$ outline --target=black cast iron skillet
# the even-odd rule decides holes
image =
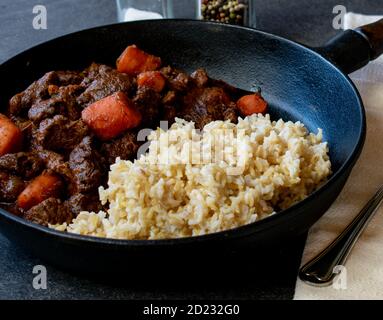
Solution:
[[[126,271],[130,267],[140,267],[141,262],[149,260],[157,266],[166,262],[178,269],[181,261],[204,261],[205,257],[225,256],[231,251],[277,245],[282,241],[286,243],[306,231],[331,205],[342,189],[362,149],[366,132],[365,113],[361,99],[356,89],[346,74],[358,69],[383,52],[383,21],[352,31],[344,32],[328,43],[325,47],[315,50],[271,34],[251,29],[214,23],[180,20],[158,20],[118,24],[78,32],[41,44],[18,55],[0,66],[0,104],[4,111],[10,97],[50,70],[73,69],[82,69],[94,61],[113,65],[115,60],[126,46],[134,43],[146,51],[161,57],[165,62],[189,71],[203,66],[212,77],[222,79],[247,91],[261,85],[265,99],[269,102],[271,117],[303,122],[312,132],[322,128],[329,145],[333,174],[325,184],[306,199],[288,209],[255,223],[228,231],[190,238],[150,241],[125,241],[87,237],[54,231],[29,222],[0,209],[0,231],[12,241],[22,245],[35,254],[56,265],[78,271],[101,273]]]

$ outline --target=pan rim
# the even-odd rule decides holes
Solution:
[[[231,229],[203,235],[178,238],[174,238],[150,240],[133,240],[106,238],[82,235],[60,231],[46,227],[37,224],[26,220],[0,208],[0,215],[13,222],[47,235],[59,238],[63,240],[77,241],[83,243],[98,245],[125,247],[132,246],[137,247],[160,246],[186,245],[217,240],[231,240],[240,238],[272,228],[286,215],[293,216],[294,212],[298,212],[300,208],[321,195],[325,190],[336,182],[347,170],[351,170],[359,157],[364,145],[366,134],[366,117],[364,105],[359,92],[349,76],[327,59],[311,48],[303,44],[277,35],[260,30],[247,27],[189,19],[162,19],[158,20],[150,20],[116,23],[89,28],[60,36],[37,44],[16,54],[2,63],[0,65],[2,67],[22,55],[37,48],[62,39],[72,37],[82,33],[100,30],[107,28],[111,28],[123,25],[142,24],[161,24],[164,22],[177,24],[182,23],[200,24],[217,26],[221,28],[232,29],[241,29],[251,32],[258,33],[286,44],[298,47],[314,55],[325,63],[336,72],[338,72],[350,86],[356,97],[359,105],[361,123],[359,125],[358,140],[354,148],[342,165],[330,177],[327,181],[303,200],[286,209],[252,223]]]

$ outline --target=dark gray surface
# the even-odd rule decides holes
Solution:
[[[22,0],[0,0],[0,37],[1,41],[0,54],[0,63],[16,53],[34,45],[64,34],[87,28],[116,22],[116,8],[114,0],[44,0],[37,1]],[[368,14],[383,14],[383,0],[350,0],[346,1],[332,0],[295,0],[291,1],[283,0],[255,0],[257,11],[257,24],[260,29],[277,34],[314,46],[319,45],[337,32],[332,27],[332,20],[334,16],[331,11],[335,5],[343,4],[350,11]],[[48,30],[34,30],[32,26],[33,13],[32,9],[35,4],[45,4],[48,12]],[[176,0],[187,3],[195,0]]]
[[[23,0],[0,0],[0,37],[1,41],[0,54],[0,63],[11,56],[30,47],[58,36],[99,25],[116,23],[116,10],[115,1],[111,0],[43,0],[39,1]],[[32,21],[35,16],[32,11],[34,6],[42,3],[47,9],[47,29],[35,30],[32,25]]]
[[[296,274],[300,261],[304,239],[300,239],[296,244],[291,244],[289,248],[279,248],[271,253],[273,265],[281,266],[282,273],[277,277],[273,268],[265,275],[261,286],[257,279],[259,275],[250,271],[249,282],[238,288],[208,289],[203,286],[192,289],[186,287],[175,290],[168,288],[155,288],[148,286],[133,288],[126,282],[118,287],[79,277],[63,272],[51,266],[47,266],[48,276],[48,290],[33,290],[32,285],[33,276],[32,271],[34,265],[45,264],[37,258],[31,257],[0,235],[0,299],[90,299],[125,299],[152,298],[156,299],[171,298],[242,298],[289,299],[293,297]],[[88,0],[84,1],[66,0],[57,1],[49,0],[34,1],[26,0],[0,0],[0,63],[17,53],[36,44],[67,33],[99,25],[116,22],[115,0]],[[332,8],[338,4],[344,4],[348,10],[368,14],[383,14],[383,0],[351,0],[347,1],[329,0],[318,0],[314,1],[300,0],[291,1],[283,0],[257,1],[258,28],[314,46],[320,45],[337,32],[332,27]],[[47,5],[48,15],[48,30],[34,30],[32,26],[32,7],[37,4]],[[237,262],[240,264],[251,265],[255,260],[262,261],[271,257],[259,257],[256,252],[249,252],[249,256]],[[186,3],[192,0],[182,0]]]
[[[237,266],[231,266],[227,278],[222,279],[221,286],[213,283],[200,282],[199,274],[211,274],[213,279],[216,273],[203,261],[201,261],[201,270],[195,270],[192,276],[188,271],[183,274],[178,269],[177,276],[173,279],[169,278],[169,282],[166,286],[145,282],[145,274],[132,274],[127,270],[125,276],[118,279],[113,278],[113,270],[108,270],[110,277],[106,275],[97,279],[89,279],[62,271],[30,255],[16,246],[0,235],[0,299],[144,299],[282,299],[289,299],[293,298],[296,276],[296,272],[300,262],[300,258],[304,243],[305,236],[299,238],[287,248],[277,247],[267,254],[251,251],[245,256],[236,259]],[[35,276],[32,272],[35,265],[44,265],[47,270],[47,289],[35,290],[32,285]],[[153,272],[156,273],[156,265],[162,261],[153,261]],[[132,281],[137,282],[138,277],[142,278],[142,283],[133,285]],[[266,263],[265,267],[257,267]],[[159,279],[164,275],[158,274]]]
[[[264,1],[260,0],[255,3],[257,3],[259,15],[257,15],[258,21],[257,27],[268,32],[274,33],[311,46],[319,46],[325,43],[331,37],[340,31],[333,29],[332,24],[335,14],[332,13],[334,6],[339,5],[344,5],[348,12],[353,12],[365,14],[379,14],[383,15],[383,0],[287,0],[270,0]]]

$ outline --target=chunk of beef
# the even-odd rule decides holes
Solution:
[[[175,118],[177,115],[180,102],[182,96],[178,95],[175,91],[169,90],[165,95],[162,100],[163,107],[162,108],[160,118],[161,121],[168,121],[168,126],[170,127],[172,123],[174,123]]]
[[[47,73],[41,78],[30,85],[27,89],[22,92],[17,94],[10,99],[9,104],[9,109],[10,113],[14,115],[18,115],[22,114],[28,110],[32,105],[38,101],[45,100],[49,98],[49,94],[48,87],[51,85],[55,85],[62,86],[60,85],[78,84],[82,81],[82,77],[79,73],[71,71],[53,71]]]
[[[190,82],[190,78],[187,73],[180,71],[169,66],[161,69],[161,72],[163,75],[167,80],[168,85],[169,89],[176,91],[180,91],[182,92],[187,90]]]
[[[138,149],[142,142],[137,141],[137,134],[134,132],[127,132],[121,137],[117,138],[110,142],[103,143],[101,150],[102,153],[106,158],[109,164],[115,163],[115,158],[119,157],[124,160],[131,160],[136,158]]]
[[[38,152],[38,156],[43,163],[44,163],[45,167],[51,170],[55,171],[55,167],[56,168],[60,166],[65,162],[64,160],[64,156],[52,151],[46,150],[41,150]]]
[[[33,125],[32,121],[29,120],[24,118],[11,115],[10,114],[10,119],[19,127],[23,134],[24,140],[28,142],[31,137],[33,126]]]
[[[105,65],[96,63],[92,63],[89,67],[84,70],[84,78],[81,84],[86,87],[90,85],[99,75],[103,70],[107,70],[111,69],[110,67]]]
[[[205,87],[218,87],[223,89],[230,97],[234,102],[244,95],[250,94],[249,93],[249,92],[233,86],[222,80],[220,80],[214,79],[209,77],[207,73],[203,68],[200,68],[195,71],[190,76],[193,81],[194,85],[200,88]]]
[[[0,159],[0,170],[6,171],[23,177],[29,179],[38,175],[44,168],[44,164],[35,152],[20,152],[19,153],[15,153],[3,155]]]
[[[209,78],[207,73],[204,69],[200,68],[201,69],[198,69],[191,74],[191,78],[192,78],[194,83],[196,86],[201,88],[207,86],[208,82],[209,82]]]
[[[158,118],[160,113],[161,105],[161,97],[159,93],[150,88],[146,87],[138,88],[136,95],[133,100],[136,105],[142,116],[142,126],[151,127],[158,124]]]
[[[19,208],[15,202],[0,202],[0,208],[9,212],[17,216],[22,217],[23,215],[23,211]]]
[[[232,102],[228,105],[227,106],[225,110],[224,108],[223,115],[223,120],[229,120],[233,123],[237,123],[238,119],[238,115],[236,103]]]
[[[103,209],[103,208],[100,201],[98,197],[98,193],[92,192],[94,193],[84,194],[79,193],[72,196],[66,201],[65,200],[65,204],[69,209],[72,212],[73,216],[77,216],[81,211],[96,212],[98,212]]]
[[[179,115],[186,120],[195,122],[196,128],[202,129],[206,124],[212,121],[230,119],[235,121],[233,111],[235,112],[235,106],[223,89],[216,87],[209,88],[196,88],[191,90],[184,98],[182,108]]]
[[[81,110],[77,103],[77,98],[79,94],[83,91],[83,87],[78,85],[67,85],[69,86],[56,87],[52,88],[51,86],[49,87],[51,98],[44,100],[40,100],[34,103],[31,107],[28,112],[28,118],[37,124],[43,120],[51,117],[55,115],[63,115],[69,118],[69,120],[78,120],[81,116]]]
[[[83,87],[79,85],[67,85],[69,86],[64,86],[60,87],[58,91],[54,96],[57,99],[62,101],[65,105],[65,114],[68,119],[73,120],[77,120],[81,118],[81,114],[82,108],[78,105],[77,101],[77,97],[84,91]]]
[[[209,81],[209,85],[213,87],[217,87],[222,89],[230,96],[233,101],[236,101],[243,96],[246,95],[250,94],[251,92],[235,87],[222,80],[219,80],[210,78]]]
[[[11,175],[9,173],[3,172],[0,171],[0,201],[9,202],[15,202],[19,194],[23,191],[25,187],[25,183],[24,182],[21,178],[17,176]]]
[[[38,101],[34,104],[31,107],[28,112],[28,118],[36,124],[38,124],[43,120],[47,118],[49,118],[57,114],[63,114],[65,111],[65,105],[62,103],[63,102],[55,97],[46,100]]]
[[[73,214],[69,209],[60,199],[54,198],[49,198],[28,210],[24,215],[25,219],[44,226],[48,226],[48,224],[61,224],[65,222],[70,223],[73,218]]]
[[[42,160],[46,168],[60,175],[65,181],[67,188],[67,193],[71,195],[77,193],[77,186],[74,177],[73,173],[69,166],[69,163],[65,161],[64,156],[52,151],[46,150],[42,150],[38,152],[38,157]]]
[[[33,131],[34,147],[40,150],[66,151],[71,150],[87,135],[89,130],[85,123],[82,120],[72,121],[65,117],[60,115],[57,115],[52,118],[46,119],[42,121],[37,129]]]
[[[10,113],[14,115],[18,115],[24,110],[29,108],[34,102],[48,97],[48,85],[53,84],[57,82],[57,77],[55,72],[47,72],[43,77],[36,81],[31,84],[26,90],[22,92],[17,94],[10,99],[9,106]]]
[[[105,166],[105,161],[93,146],[92,138],[88,136],[82,140],[80,144],[76,146],[70,154],[69,159],[69,166],[73,173],[77,192],[85,193],[90,191],[95,190],[103,183],[103,179],[106,173]]]
[[[56,77],[57,75],[57,80],[56,85],[61,86],[75,85],[79,85],[82,81],[84,77],[82,73],[81,72],[73,71],[55,71]]]
[[[162,100],[162,104],[165,105],[174,105],[176,104],[178,99],[177,94],[173,91],[168,91],[165,95]]]
[[[168,126],[170,129],[170,127],[175,121],[176,116],[177,118],[178,111],[176,107],[168,105],[165,105],[162,110],[161,119],[161,121],[166,121],[168,122]]]
[[[117,72],[116,70],[108,66],[102,65],[93,64],[86,72],[87,75],[81,85],[87,87],[86,89],[77,99],[78,104],[84,107],[110,95],[116,92],[121,91],[129,96],[134,88],[134,80],[129,75]]]

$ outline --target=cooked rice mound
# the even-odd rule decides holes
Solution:
[[[236,125],[228,121],[214,121],[205,126],[202,132],[197,132],[193,123],[179,119],[166,131],[158,129],[149,135],[150,142],[149,151],[133,162],[119,159],[111,166],[107,190],[100,186],[99,193],[102,204],[109,204],[108,212],[82,212],[69,224],[50,226],[60,230],[85,235],[122,239],[160,239],[202,235],[229,229],[251,223],[290,206],[306,197],[325,181],[331,172],[327,143],[322,141],[322,132],[319,128],[318,134],[309,133],[301,122],[270,121],[270,116],[259,114],[240,119]]]

